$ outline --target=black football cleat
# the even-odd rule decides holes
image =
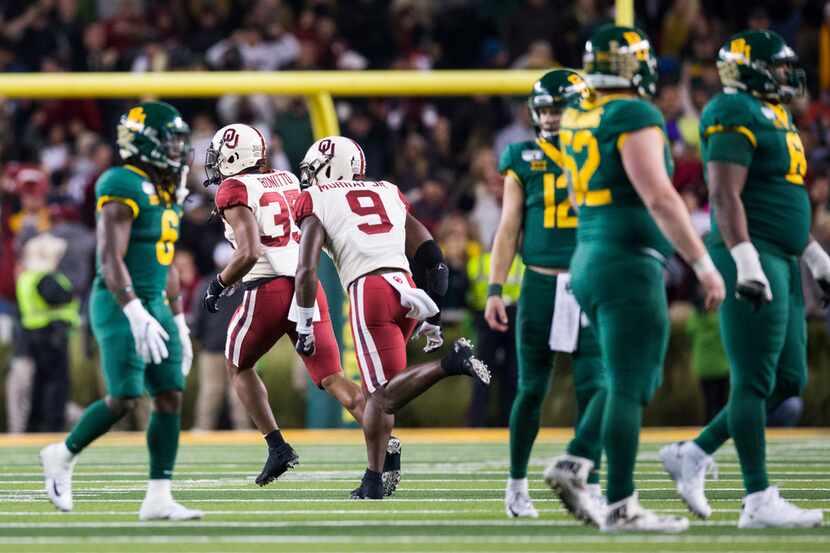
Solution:
[[[401,441],[392,435],[388,441],[382,476],[383,490],[384,497],[389,497],[394,493],[401,480]]]
[[[264,467],[255,481],[258,486],[265,486],[278,478],[289,469],[293,469],[299,462],[299,458],[297,454],[287,442],[285,442],[276,447],[268,449],[268,456]]]
[[[491,374],[486,364],[476,357],[473,345],[468,339],[462,337],[453,342],[450,353],[442,359],[441,366],[448,375],[466,375],[477,379],[486,385],[489,385],[491,380]]]
[[[380,473],[373,472],[367,469],[365,472],[360,486],[351,492],[350,498],[359,500],[362,499],[371,499],[378,500],[383,499],[384,493],[384,487]]]

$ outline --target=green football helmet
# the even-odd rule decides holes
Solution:
[[[606,24],[594,31],[591,37],[586,43],[583,57],[584,71],[591,87],[598,89],[633,89],[642,97],[653,97],[657,90],[657,61],[651,50],[649,39],[644,32],[636,28]]]
[[[134,163],[147,170],[166,186],[177,186],[182,172],[189,163],[190,147],[190,129],[176,108],[164,102],[156,101],[147,101],[133,107],[121,116],[117,129],[117,142],[121,159],[125,162]]]
[[[717,64],[721,81],[724,87],[746,91],[761,98],[786,103],[796,96],[804,95],[806,85],[806,76],[804,70],[796,66],[798,58],[793,49],[789,47],[780,35],[772,31],[748,30],[736,34],[729,38],[719,51]],[[788,71],[782,75],[778,70],[783,67]]]
[[[528,100],[528,107],[532,121],[538,133],[542,135],[541,122],[539,110],[544,107],[551,107],[561,110],[573,102],[589,96],[590,90],[586,81],[578,72],[568,69],[555,69],[546,73],[534,85]]]

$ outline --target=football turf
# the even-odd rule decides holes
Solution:
[[[718,455],[719,479],[708,482],[708,495],[716,512],[709,521],[693,521],[689,532],[678,535],[604,535],[571,519],[545,486],[540,475],[549,456],[560,453],[571,431],[545,430],[540,437],[531,462],[531,494],[540,513],[539,520],[507,520],[502,502],[507,464],[506,431],[448,430],[403,430],[403,480],[395,497],[381,501],[355,501],[347,499],[363,472],[365,454],[358,431],[287,431],[286,436],[301,456],[298,468],[263,489],[252,482],[264,459],[265,446],[255,433],[183,434],[173,492],[184,505],[205,510],[203,521],[140,523],[136,515],[146,486],[147,456],[140,433],[107,436],[84,452],[74,472],[75,511],[58,513],[45,498],[36,451],[55,437],[0,435],[0,551],[20,553],[110,552],[211,553],[250,552],[415,552],[438,551],[469,552],[515,551],[528,552],[753,552],[830,552],[830,529],[738,531],[736,525],[743,491],[734,448],[729,443]],[[768,450],[772,480],[781,486],[783,495],[804,507],[830,508],[830,431],[773,431]],[[637,483],[643,505],[665,512],[688,514],[655,455],[661,443],[693,435],[691,431],[649,430],[644,433],[637,466]]]

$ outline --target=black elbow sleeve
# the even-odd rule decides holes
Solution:
[[[447,292],[449,280],[449,269],[444,260],[443,254],[440,248],[434,240],[428,240],[421,244],[417,250],[414,257],[414,278],[417,286],[428,292],[433,299],[443,297]]]

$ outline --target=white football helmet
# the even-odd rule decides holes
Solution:
[[[219,129],[214,135],[206,152],[205,169],[207,176],[204,185],[220,184],[223,179],[236,175],[247,169],[255,166],[266,159],[266,148],[264,139],[260,132],[253,127],[243,124],[232,124]]]
[[[365,155],[361,147],[354,141],[348,138],[340,136],[329,136],[314,142],[307,151],[299,167],[301,187],[305,188],[317,184],[323,184],[334,181],[359,179],[364,178],[366,169]]]

